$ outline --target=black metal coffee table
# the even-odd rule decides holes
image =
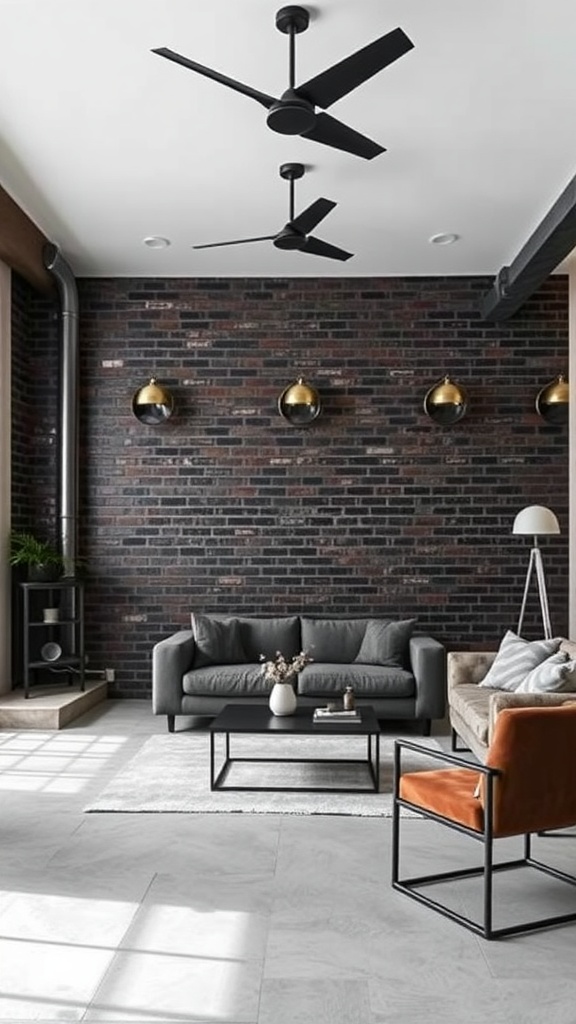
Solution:
[[[210,724],[210,790],[253,790],[273,792],[296,790],[302,792],[379,792],[380,727],[372,706],[360,707],[361,721],[356,723],[328,722],[313,722],[314,707],[299,707],[291,716],[274,716],[267,704],[249,705],[230,704],[226,706]],[[341,766],[362,765],[367,769],[371,786],[317,786],[223,785],[232,764],[240,762],[263,763],[337,764]],[[335,758],[293,758],[282,756],[259,757],[231,756],[231,738],[232,734],[259,734],[269,736],[272,749],[275,735],[288,735],[316,737],[329,736],[362,736],[366,737],[366,755],[364,759],[339,757]],[[217,773],[215,766],[215,738],[219,733],[225,736],[225,751],[224,760]]]

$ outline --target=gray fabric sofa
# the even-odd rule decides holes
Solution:
[[[192,618],[196,629],[181,630],[158,642],[153,649],[152,693],[154,714],[167,715],[169,732],[174,730],[176,716],[217,715],[228,703],[262,703],[268,700],[271,686],[262,673],[261,656],[272,658],[280,651],[288,659],[303,650],[314,659],[300,673],[295,684],[299,705],[320,706],[341,696],[346,685],[353,685],[357,704],[370,704],[381,719],[415,719],[421,722],[424,734],[429,734],[431,720],[444,717],[446,682],[444,646],[430,636],[413,632],[413,621],[396,622],[384,619],[295,615],[277,617],[202,615]]]

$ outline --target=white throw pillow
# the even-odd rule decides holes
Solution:
[[[516,690],[517,693],[537,693],[567,691],[575,690],[575,676],[576,662],[569,660],[565,652],[558,652],[547,659],[534,669],[528,675]]]
[[[557,652],[561,642],[561,638],[537,641],[528,641],[518,636],[511,631],[507,631],[500,645],[499,649],[488,673],[478,685],[482,687],[498,689],[512,692],[517,690],[529,674],[534,669],[553,654]]]

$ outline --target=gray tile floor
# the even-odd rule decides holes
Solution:
[[[390,821],[367,818],[268,815],[84,814],[83,808],[152,733],[165,731],[165,720],[153,718],[148,703],[122,701],[103,704],[59,733],[0,731],[0,1021],[199,1022],[249,1022],[253,1024],[415,1024],[420,1021],[442,1024],[576,1024],[576,925],[489,944],[390,889]],[[444,852],[444,863],[463,864],[478,860],[479,847],[428,822],[410,819],[402,825],[409,871],[434,870]],[[576,902],[576,891],[544,879],[534,891],[527,872],[499,876],[498,908],[505,914],[543,913]],[[576,870],[576,837],[541,839],[546,854],[567,870]],[[471,882],[452,890],[451,899],[470,910],[479,900]]]

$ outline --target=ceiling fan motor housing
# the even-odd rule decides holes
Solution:
[[[313,105],[295,93],[292,89],[288,89],[283,94],[281,98],[271,106],[266,118],[268,127],[279,133],[289,135],[299,135],[311,130],[316,122],[316,116]]]
[[[278,248],[282,250],[301,250],[304,246],[306,242],[306,236],[300,232],[297,231],[287,223],[284,227],[273,240],[273,244]]]

